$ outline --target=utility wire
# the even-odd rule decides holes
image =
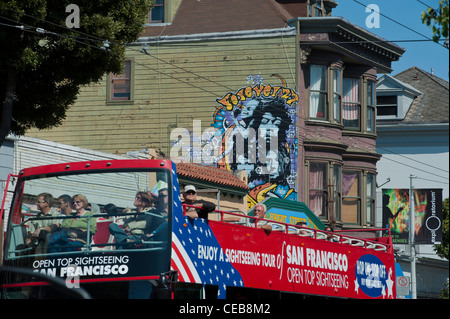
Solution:
[[[431,38],[415,30],[396,20],[391,18],[384,14],[378,11],[374,10],[377,13],[389,20],[405,28],[410,31],[423,37],[429,40],[434,41]],[[368,6],[364,4],[357,0],[352,0],[356,3],[362,6],[366,7]],[[442,44],[438,43],[437,44],[447,49],[449,49],[448,47]]]
[[[432,7],[431,7],[427,4],[420,0],[418,0],[416,1],[422,4],[428,8],[432,9]]]

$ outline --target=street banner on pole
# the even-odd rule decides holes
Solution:
[[[414,189],[415,227],[415,244],[436,244],[442,242],[442,189]],[[400,244],[408,244],[410,226],[409,214],[410,210],[409,193],[409,189],[383,189],[383,225],[391,230],[393,243]]]

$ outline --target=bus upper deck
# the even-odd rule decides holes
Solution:
[[[395,298],[393,249],[388,230],[372,230],[370,238],[363,238],[361,231],[330,232],[271,221],[272,230],[269,234],[257,227],[256,217],[216,210],[217,220],[186,217],[181,199],[175,164],[169,161],[153,160],[116,160],[61,164],[25,169],[19,175],[10,211],[4,250],[4,265],[30,269],[39,273],[76,282],[97,298],[147,298],[153,295],[161,280],[171,282],[172,298],[201,298],[207,295],[219,298],[231,298],[244,295],[254,295],[255,291],[348,298]],[[2,298],[31,298],[52,296],[43,284],[13,273],[2,273]],[[72,214],[66,215],[58,214],[47,216],[40,205],[42,193],[54,194],[54,199],[63,194],[69,194],[73,201]],[[153,203],[147,207],[137,207],[136,202],[141,190],[153,194]],[[120,240],[120,233],[128,228],[135,232],[136,241]],[[79,206],[81,193],[91,207],[83,212]],[[30,229],[47,229],[44,234],[33,237]],[[85,230],[68,236],[74,225]],[[107,213],[106,207],[113,203],[115,211]]]

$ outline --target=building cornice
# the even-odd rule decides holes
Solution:
[[[314,49],[331,50],[342,54],[357,61],[365,63],[375,66],[380,73],[389,73],[393,71],[389,64],[394,61],[398,61],[405,51],[405,49],[374,34],[360,27],[353,24],[341,17],[299,17],[288,21],[289,25],[298,26],[300,35],[300,44]]]
[[[168,43],[191,42],[218,40],[248,39],[252,39],[274,37],[296,36],[297,32],[296,28],[292,27],[287,27],[284,28],[238,31],[222,32],[209,33],[187,34],[181,35],[159,36],[140,37],[137,42],[132,43],[131,45],[142,45],[143,43],[150,44],[163,44]]]

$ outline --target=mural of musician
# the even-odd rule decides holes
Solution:
[[[239,89],[235,92],[227,92],[222,99],[217,99],[218,104],[213,115],[213,126],[216,130],[214,139],[220,139],[221,143],[220,151],[215,161],[218,167],[233,171],[245,170],[249,178],[249,185],[251,189],[248,200],[249,208],[268,196],[272,196],[296,200],[297,150],[297,138],[296,121],[298,102],[299,97],[295,90],[286,87],[286,83],[280,75],[273,75],[282,80],[283,85],[279,86],[263,83],[264,79],[259,76],[249,76],[247,80],[249,85]]]

